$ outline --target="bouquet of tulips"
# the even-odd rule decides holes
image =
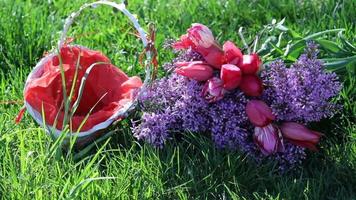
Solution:
[[[326,71],[322,61],[318,60],[318,47],[315,42],[308,41],[305,51],[294,63],[289,66],[280,58],[264,66],[260,56],[256,53],[245,54],[231,41],[227,41],[221,46],[215,39],[210,29],[203,24],[193,24],[186,33],[170,45],[179,53],[173,61],[164,65],[165,70],[170,73],[165,77],[154,82],[140,97],[141,106],[144,112],[140,121],[134,128],[134,135],[138,138],[162,148],[166,142],[177,134],[181,134],[188,131],[199,134],[204,133],[208,134],[218,148],[225,148],[245,152],[258,161],[265,159],[271,159],[277,161],[281,170],[288,169],[298,166],[306,156],[306,148],[315,151],[323,134],[308,128],[308,123],[317,122],[324,118],[331,117],[340,106],[331,101],[340,91],[341,85],[336,74]]]

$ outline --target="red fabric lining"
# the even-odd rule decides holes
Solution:
[[[142,86],[142,80],[138,77],[133,77],[129,78],[123,71],[111,64],[101,64],[95,66],[91,71],[86,81],[81,101],[71,121],[72,130],[76,131],[92,107],[99,101],[89,117],[80,131],[86,131],[98,124],[105,121],[121,108],[128,102],[132,101],[134,91],[138,88]],[[31,105],[36,110],[42,114],[42,103],[45,113],[45,120],[48,125],[53,125],[57,114],[59,112],[58,122],[56,128],[61,130],[64,116],[64,108],[60,109],[63,99],[63,93],[59,59],[56,54],[52,59],[47,60],[36,74],[37,77],[32,77],[27,85],[24,93],[25,101]],[[110,60],[98,51],[94,51],[78,46],[64,46],[60,51],[65,74],[67,95],[69,95],[75,72],[79,53],[80,55],[80,64],[77,81],[73,97],[71,100],[71,108],[77,98],[78,92],[81,80],[84,75],[86,70],[93,64],[99,62],[103,62],[110,63]],[[101,101],[98,100],[103,97]]]

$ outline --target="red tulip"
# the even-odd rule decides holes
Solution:
[[[275,116],[272,112],[272,109],[264,102],[260,100],[251,100],[247,103],[246,108],[246,112],[249,119],[252,124],[259,127],[263,127],[269,124],[274,120],[275,120]]]
[[[283,135],[285,139],[286,139],[293,144],[303,147],[308,148],[314,151],[317,151],[316,145],[319,141],[322,134],[318,132],[310,130],[304,126],[300,124],[293,122],[284,122],[280,127]]]
[[[194,45],[192,41],[189,38],[188,34],[185,34],[181,36],[179,40],[172,45],[173,48],[176,49],[187,49],[193,46]]]
[[[243,77],[242,75],[242,80],[239,87],[244,94],[248,96],[252,96],[256,97],[261,95],[263,91],[263,87],[262,82],[256,75],[244,75]]]
[[[216,44],[206,49],[199,47],[198,46],[195,50],[202,55],[206,62],[212,66],[217,69],[220,69],[222,64],[223,64],[225,59],[224,57],[224,53],[218,45]]]
[[[225,54],[225,59],[227,63],[235,65],[238,65],[242,60],[243,54],[242,56],[241,50],[237,47],[236,47],[234,43],[230,41],[226,41],[223,46],[223,50]]]
[[[210,29],[204,25],[196,23],[191,25],[193,26],[187,30],[187,34],[181,36],[179,41],[173,44],[173,48],[178,49],[186,49],[191,48],[195,51],[202,55],[207,63],[216,68],[220,69],[222,64],[224,63],[224,53],[220,46],[216,42],[212,33]]]
[[[284,146],[283,144],[282,137],[280,136],[278,128],[271,124],[268,125],[264,127],[255,127],[254,132],[253,139],[256,144],[264,155],[269,155],[273,154],[277,152],[280,152],[284,150]]]
[[[243,55],[242,62],[238,65],[241,69],[244,75],[245,74],[256,74],[260,68],[260,67],[262,64],[262,62],[257,54],[252,54],[250,55]]]
[[[193,61],[195,62],[185,63],[178,63],[177,65],[181,67],[176,68],[175,71],[176,73],[198,81],[205,81],[212,77],[213,75],[213,70],[210,66],[206,64],[201,61]],[[187,64],[189,65],[182,66],[182,64]]]
[[[238,87],[241,81],[242,75],[241,70],[237,66],[230,64],[224,64],[221,69],[220,76],[221,80],[224,82],[224,86],[223,87],[228,90],[232,90]]]
[[[204,86],[202,93],[203,97],[210,102],[215,102],[223,98],[225,91],[223,87],[223,81],[220,79],[216,77],[212,77],[214,78],[209,79]]]
[[[213,35],[210,29],[204,25],[202,24],[197,23],[193,23],[191,28],[189,29],[188,30],[188,35],[190,39],[194,44],[194,45],[198,47],[198,46],[206,48],[208,48],[214,44],[215,44],[215,40]]]
[[[173,47],[177,49],[184,49],[191,48],[195,49],[197,47],[204,48],[208,48],[214,44],[215,44],[215,40],[213,35],[210,29],[204,25],[196,23],[192,24],[192,27],[187,30],[188,33],[180,37],[180,40],[173,44]]]

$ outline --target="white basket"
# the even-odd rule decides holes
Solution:
[[[77,143],[82,144],[87,143],[91,141],[100,136],[106,135],[99,130],[104,130],[109,127],[112,123],[120,117],[124,117],[134,108],[137,103],[137,99],[140,94],[150,81],[151,75],[151,52],[149,48],[145,48],[149,45],[147,40],[145,31],[142,29],[137,20],[125,7],[124,3],[118,4],[113,2],[107,1],[98,1],[91,3],[87,3],[80,7],[78,11],[73,13],[66,19],[62,33],[60,39],[58,43],[58,48],[61,49],[65,44],[67,33],[72,24],[76,17],[78,17],[84,9],[91,8],[102,5],[105,5],[113,7],[122,12],[133,24],[135,28],[138,32],[144,47],[146,56],[145,64],[145,78],[142,86],[133,101],[126,104],[119,110],[107,120],[98,124],[94,126],[89,130],[81,132],[69,133],[64,136],[64,143],[68,143],[69,139],[75,137]],[[52,52],[42,59],[40,61],[35,67],[29,75],[26,81],[25,88],[31,79],[36,78],[40,76],[43,65],[47,61],[57,54],[57,52]],[[36,110],[30,105],[25,101],[25,106],[30,115],[34,118],[37,123],[44,127],[41,113]],[[55,127],[46,124],[45,126],[48,133],[55,137],[55,138],[59,138],[63,133]]]

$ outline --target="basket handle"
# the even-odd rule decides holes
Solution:
[[[113,2],[105,0],[101,0],[96,2],[90,3],[85,3],[85,4],[81,6],[79,10],[69,15],[65,21],[62,33],[60,39],[58,43],[58,48],[61,49],[61,47],[65,44],[67,33],[69,29],[73,23],[76,17],[78,17],[84,9],[101,5],[107,5],[115,8],[122,12],[123,14],[129,18],[129,19],[133,24],[135,28],[138,32],[142,42],[145,50],[146,58],[144,65],[145,65],[145,78],[144,82],[142,86],[143,88],[148,84],[150,80],[151,66],[151,56],[152,54],[150,49],[145,47],[147,47],[149,42],[148,41],[146,36],[146,32],[143,30],[139,24],[137,19],[127,10],[125,4],[123,3],[118,4],[118,3]]]

